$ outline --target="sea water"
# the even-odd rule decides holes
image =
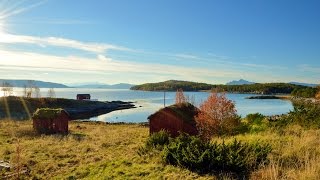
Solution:
[[[136,106],[136,108],[116,111],[89,119],[95,121],[118,122],[148,122],[148,116],[165,106],[173,104],[175,100],[175,92],[161,92],[139,91],[120,89],[98,89],[76,88],[55,88],[55,93],[57,98],[61,98],[76,99],[76,94],[90,94],[92,99],[97,99],[100,101],[132,101]],[[244,118],[247,114],[254,113],[260,113],[264,115],[277,115],[286,113],[293,109],[292,103],[290,101],[277,99],[246,99],[246,97],[253,96],[253,94],[226,94],[227,98],[235,102],[237,113]],[[197,106],[207,99],[210,93],[206,92],[185,92],[184,94],[194,101],[194,104]],[[14,95],[23,95],[23,88],[14,88]],[[45,88],[41,88],[41,96],[46,97],[49,89]]]

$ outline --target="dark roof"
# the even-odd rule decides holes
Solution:
[[[77,94],[77,96],[90,96],[90,94]]]

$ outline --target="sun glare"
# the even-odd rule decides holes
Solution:
[[[14,36],[10,35],[8,32],[8,30],[6,26],[4,21],[0,19],[0,42],[4,43],[8,43],[13,41],[12,40],[14,39]]]

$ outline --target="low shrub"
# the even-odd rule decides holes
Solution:
[[[293,103],[294,109],[287,114],[289,115],[283,116],[279,121],[273,122],[274,126],[279,127],[281,128],[290,124],[296,124],[301,126],[305,128],[320,128],[320,104],[307,101],[296,101]]]
[[[169,144],[170,140],[170,134],[166,131],[162,130],[156,133],[151,134],[147,140],[146,143],[146,147],[154,148],[158,148],[162,149],[164,145],[165,145]]]
[[[247,121],[248,131],[248,132],[253,133],[255,133],[263,131],[267,129],[269,124],[269,122],[264,115],[263,115],[259,113],[255,113],[253,114],[248,114],[245,119]]]
[[[249,124],[255,123],[253,124],[260,124],[265,117],[265,116],[259,113],[255,113],[253,114],[249,114],[246,116],[246,120],[248,121]]]
[[[164,148],[164,146],[169,144],[170,142],[170,135],[167,131],[161,130],[161,131],[154,133],[151,134],[148,138],[144,146],[139,147],[138,152],[139,155],[141,156],[149,154],[153,149],[156,149],[160,151]]]
[[[168,145],[163,149],[163,158],[166,163],[183,167],[196,172],[201,173],[214,173],[212,174],[229,172],[239,177],[246,177],[251,171],[255,169],[261,164],[267,162],[267,156],[271,151],[271,146],[264,144],[255,143],[253,144],[245,143],[235,140],[231,143],[219,143],[217,142],[211,143],[203,141],[197,137],[182,134],[174,140]]]

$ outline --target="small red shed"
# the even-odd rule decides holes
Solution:
[[[77,94],[77,100],[90,100],[91,99],[91,95],[89,94]]]
[[[39,133],[51,134],[56,133],[68,133],[68,123],[70,119],[69,115],[65,110],[61,109],[60,109],[59,109],[39,108],[33,115],[32,120],[33,118],[33,128]]]
[[[196,107],[189,103],[185,103],[177,105],[172,105],[161,109],[148,117],[149,121],[150,130],[150,134],[153,133],[163,130],[167,131],[172,137],[177,137],[180,133],[178,132],[183,132],[188,134],[191,135],[198,135],[198,131],[196,125],[195,117],[198,113],[200,111]]]

